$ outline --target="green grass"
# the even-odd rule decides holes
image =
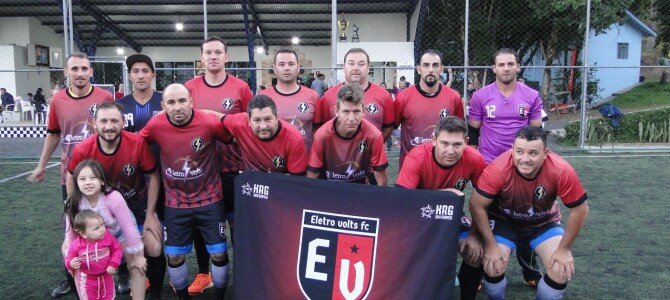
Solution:
[[[667,232],[667,222],[670,218],[670,203],[667,199],[667,171],[670,167],[670,156],[659,155],[654,157],[619,156],[597,157],[567,157],[578,173],[589,195],[590,216],[573,248],[577,272],[575,279],[569,284],[566,299],[666,299],[670,292],[670,266],[667,262],[667,250],[670,245],[670,236]],[[0,199],[0,239],[3,243],[3,250],[0,255],[0,281],[5,289],[0,299],[47,299],[51,291],[63,277],[59,249],[62,239],[60,188],[57,167],[52,167],[45,182],[31,185],[23,177],[0,184],[2,195]],[[508,299],[533,299],[536,293],[521,282],[521,272],[513,257],[507,274],[509,283],[506,295]],[[25,172],[26,167],[22,164],[2,164],[0,168],[3,178]],[[394,184],[397,173],[397,150],[390,153],[389,186]],[[195,255],[188,255],[188,262],[192,278],[196,271]],[[164,299],[175,298],[167,285],[167,275],[163,295]],[[211,290],[207,290],[201,300],[211,295]],[[564,218],[568,218],[568,211],[563,208]],[[126,294],[117,299],[131,299]],[[481,292],[478,299],[486,299]],[[63,299],[75,299],[71,295]]]
[[[620,109],[638,109],[663,106],[670,105],[670,84],[662,85],[657,81],[650,82],[648,81],[637,87],[612,99],[610,103],[617,105]]]

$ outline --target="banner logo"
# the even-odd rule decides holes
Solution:
[[[374,276],[377,241],[379,225],[379,219],[307,210],[303,210],[303,215],[297,272],[299,284],[303,293],[307,299],[365,299],[370,292]]]

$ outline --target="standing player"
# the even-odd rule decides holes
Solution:
[[[469,113],[469,144],[477,147],[488,163],[504,152],[511,148],[516,132],[523,127],[530,125],[538,127],[542,126],[542,117],[541,113],[542,103],[539,93],[526,85],[517,83],[517,74],[519,70],[518,55],[512,49],[504,48],[495,53],[493,71],[496,76],[495,82],[475,92],[471,98]],[[538,280],[542,277],[533,254],[525,243],[521,243],[517,252],[517,257],[523,271],[524,282],[536,288]]]
[[[481,233],[485,244],[483,262],[485,274],[484,287],[489,299],[503,299],[507,282],[505,274],[510,254],[519,243],[525,243],[529,240],[532,248],[540,257],[547,272],[540,281],[537,290],[537,299],[562,299],[568,281],[574,276],[574,260],[571,252],[571,248],[586,220],[588,213],[587,196],[573,168],[564,159],[550,151],[546,146],[546,134],[542,128],[529,126],[521,129],[516,135],[512,149],[499,156],[485,169],[471,198],[470,209],[477,227]],[[571,212],[564,230],[561,226],[561,215],[556,199],[558,195]]]
[[[364,118],[374,125],[377,129],[381,131],[385,141],[389,138],[393,130],[395,116],[393,102],[390,95],[386,89],[374,83],[369,82],[367,78],[370,64],[369,56],[366,51],[360,48],[352,48],[344,55],[344,66],[345,82],[334,86],[324,93],[321,105],[321,121],[324,122],[336,117],[337,105],[337,91],[345,84],[359,83],[364,92],[364,97],[366,104]]]
[[[46,175],[46,164],[60,142],[61,146],[61,188],[63,202],[68,197],[65,185],[67,170],[74,147],[86,138],[94,133],[92,121],[97,106],[105,102],[113,101],[113,95],[103,89],[93,87],[89,81],[93,74],[90,61],[87,55],[79,52],[74,52],[66,60],[67,64],[64,72],[71,84],[69,88],[61,90],[52,96],[47,127],[47,134],[38,165],[27,179],[32,182],[39,182],[44,180]],[[66,275],[71,282],[64,281],[50,294],[54,298],[62,297],[75,288],[73,279],[65,269]]]
[[[156,215],[156,206],[158,199],[160,177],[157,169],[157,165],[147,143],[143,138],[122,129],[124,125],[122,109],[118,104],[111,102],[100,104],[95,114],[95,126],[96,134],[88,138],[74,148],[67,178],[67,187],[69,191],[73,190],[75,181],[72,175],[77,165],[82,161],[89,159],[93,159],[99,162],[109,182],[120,192],[134,216],[141,233],[148,266],[147,270],[152,288],[150,300],[159,298],[165,273],[165,259],[162,253],[162,226]],[[145,274],[134,268],[131,273],[131,284],[133,288],[133,297],[144,300],[145,288]],[[145,179],[145,175],[148,176],[148,185]]]
[[[303,136],[308,154],[311,147],[314,133],[314,124],[321,124],[319,106],[320,103],[318,94],[313,90],[297,84],[297,80],[301,66],[298,61],[298,57],[295,51],[290,49],[280,49],[275,55],[273,69],[277,77],[277,84],[271,88],[262,91],[258,94],[266,95],[273,99],[277,107],[277,113],[278,117],[294,126],[300,133]]]
[[[395,109],[395,127],[397,128],[402,125],[401,136],[401,145],[399,165],[401,169],[405,157],[412,148],[422,144],[430,142],[434,127],[437,122],[448,115],[454,115],[464,120],[464,110],[462,101],[458,93],[449,87],[441,84],[439,76],[443,68],[441,55],[433,49],[424,50],[416,69],[421,78],[419,84],[410,87],[398,95],[394,103]]]
[[[364,107],[363,92],[358,84],[348,84],[341,87],[337,94],[338,99],[337,106],[337,117],[325,123],[315,134],[315,140],[309,160],[309,165],[307,173],[307,178],[319,178],[331,181],[345,181],[359,183],[365,183],[371,168],[378,186],[387,186],[387,177],[386,170],[388,163],[384,147],[383,138],[380,131],[369,122],[363,119],[364,113]]]
[[[252,98],[247,107],[247,114],[223,115],[222,125],[239,143],[245,165],[245,170],[261,171],[271,173],[288,173],[292,175],[304,176],[307,168],[306,150],[302,136],[296,129],[285,121],[277,118],[277,107],[271,98],[265,95],[257,95]]]
[[[447,116],[437,121],[432,138],[432,143],[425,143],[414,148],[406,155],[404,167],[400,171],[396,182],[396,186],[413,189],[450,190],[463,191],[469,180],[475,187],[486,164],[482,156],[474,149],[467,146],[467,128],[464,121],[454,116]],[[482,247],[480,235],[476,229],[472,230],[468,218],[463,214],[461,218],[462,225],[459,243],[460,253],[463,259],[458,275],[460,283],[461,299],[475,299],[482,274],[481,257]]]
[[[161,166],[166,195],[165,210],[165,225],[167,234],[165,251],[168,256],[168,271],[173,286],[179,297],[186,299],[190,298],[188,290],[188,270],[184,256],[191,251],[192,233],[197,230],[202,235],[212,260],[212,279],[215,291],[214,299],[223,299],[228,279],[229,268],[225,230],[224,204],[222,200],[221,183],[218,175],[219,169],[215,141],[225,141],[230,139],[221,128],[220,121],[211,115],[193,109],[193,103],[187,88],[180,84],[172,84],[164,90],[162,104],[166,114],[160,114],[150,120],[147,126],[138,133],[152,143],[157,143],[160,147]]]
[[[184,83],[192,95],[194,108],[201,109],[206,109],[226,114],[232,114],[245,111],[246,105],[253,95],[246,82],[226,73],[225,66],[229,58],[226,45],[223,39],[217,36],[210,36],[201,43],[201,62],[205,69],[205,74]],[[220,175],[222,183],[227,219],[230,226],[231,236],[233,236],[234,222],[234,179],[242,168],[239,146],[235,143],[225,144],[217,142],[218,159],[221,166]],[[197,231],[194,236],[194,244],[199,270],[194,281],[189,287],[189,294],[200,294],[203,290],[212,286],[212,281],[209,271],[208,255],[204,246],[204,242]]]

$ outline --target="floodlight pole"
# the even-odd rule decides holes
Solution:
[[[334,86],[337,82],[337,75],[336,77],[337,72],[336,67],[337,69],[337,0],[331,0],[332,5],[331,14],[331,86]]]
[[[582,151],[585,147],[586,141],[586,132],[588,124],[587,123],[586,112],[587,108],[586,107],[588,87],[588,74],[589,70],[588,61],[588,52],[590,29],[591,5],[591,0],[587,0],[586,16],[585,37],[583,51],[583,62],[584,68],[582,72],[582,88],[581,111],[580,124],[579,147]]]
[[[207,10],[207,0],[203,0],[203,22],[204,34],[204,38],[202,39],[207,39],[208,35],[208,29]]]
[[[468,81],[469,52],[468,53],[469,45],[469,0],[465,0],[465,8],[464,45],[464,58],[463,81],[463,101],[464,115],[467,115],[468,111],[467,105],[468,101],[468,93],[467,89]]]

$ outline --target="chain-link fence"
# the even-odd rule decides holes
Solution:
[[[568,134],[562,145],[569,148],[579,145],[581,135],[585,140],[582,149],[595,141],[631,142],[614,134],[602,136],[582,124],[588,119],[595,119],[601,115],[594,108],[632,96],[640,104],[622,105],[625,112],[664,108],[670,92],[665,84],[670,35],[670,3],[665,1],[622,0],[606,1],[455,1],[433,0],[393,1],[359,1],[339,0],[334,8],[331,1],[223,1],[207,0],[146,2],[135,0],[40,1],[18,0],[1,12],[0,58],[0,85],[15,95],[23,95],[39,87],[48,92],[64,83],[64,56],[73,51],[84,51],[94,58],[94,84],[124,84],[123,93],[131,90],[123,64],[124,57],[139,51],[154,58],[156,69],[155,89],[161,90],[172,82],[183,82],[203,73],[199,45],[205,36],[218,35],[225,39],[230,57],[226,67],[228,72],[247,81],[252,89],[273,85],[277,81],[271,70],[273,56],[279,48],[288,47],[297,50],[303,71],[300,76],[302,84],[309,84],[317,73],[324,73],[330,86],[345,79],[341,68],[345,52],[354,47],[364,48],[371,58],[367,81],[385,85],[391,90],[403,79],[409,84],[417,84],[420,79],[415,70],[421,52],[432,47],[442,53],[445,69],[440,78],[462,95],[467,104],[473,93],[497,79],[492,69],[494,52],[502,48],[512,48],[518,53],[520,66],[518,79],[540,92],[549,120],[547,128],[562,136]],[[648,125],[640,123],[639,136],[650,135]],[[656,135],[670,138],[670,129],[659,124],[665,132],[654,131]],[[579,128],[575,133],[568,126]]]

